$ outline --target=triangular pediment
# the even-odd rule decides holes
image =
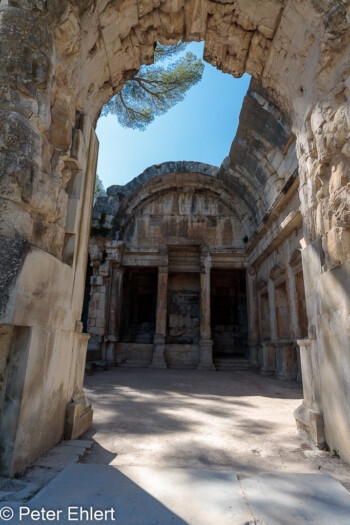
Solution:
[[[299,249],[295,249],[289,261],[290,266],[294,266],[297,264],[301,263],[301,250]]]

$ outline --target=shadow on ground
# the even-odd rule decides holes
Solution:
[[[249,371],[220,372],[189,370],[164,370],[112,368],[108,371],[100,371],[86,378],[86,392],[94,407],[94,425],[84,437],[94,438],[96,444],[85,461],[91,463],[122,465],[184,466],[192,468],[204,468],[235,469],[247,473],[253,473],[268,466],[272,456],[278,457],[280,448],[288,451],[297,449],[299,444],[292,412],[301,403],[302,389],[299,383],[285,382],[263,377]],[[286,438],[294,435],[292,442]]]

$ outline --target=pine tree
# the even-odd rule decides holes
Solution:
[[[189,51],[183,53],[187,45],[180,42],[171,46],[163,46],[157,42],[154,55],[154,64],[147,66],[142,66],[135,76],[125,81],[123,88],[105,105],[102,111],[102,115],[113,114],[117,116],[120,124],[124,127],[143,130],[153,121],[156,116],[162,115],[184,98],[188,90],[201,80],[204,68],[204,63]],[[177,60],[173,58],[180,54]]]

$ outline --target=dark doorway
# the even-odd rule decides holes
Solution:
[[[168,290],[168,314],[167,325],[168,329],[167,333],[166,342],[172,344],[199,344],[200,334],[200,273],[169,273]]]
[[[303,273],[302,271],[295,275],[296,298],[297,300],[297,308],[298,330],[298,338],[302,339],[303,338],[307,338],[308,334],[308,318],[306,308],[305,289],[304,284]]]
[[[246,281],[246,270],[212,270],[211,275],[211,327],[213,343],[213,358],[245,358],[247,355],[248,343],[248,323],[247,304]]]
[[[120,338],[121,342],[136,343],[152,343],[155,331],[157,294],[157,283],[158,273],[157,268],[126,268],[123,281],[122,307],[121,318],[121,329]]]

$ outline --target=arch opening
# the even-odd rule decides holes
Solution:
[[[349,461],[350,415],[347,402],[349,357],[345,352],[349,341],[348,313],[349,295],[349,201],[348,194],[349,150],[349,8],[343,2],[325,3],[272,0],[267,11],[243,0],[225,4],[208,1],[146,3],[142,2],[66,2],[61,4],[27,0],[23,5],[9,0],[1,8],[0,31],[8,50],[1,55],[4,74],[0,119],[3,176],[1,244],[4,281],[1,299],[4,351],[9,368],[16,357],[22,326],[27,333],[23,364],[28,372],[23,379],[20,411],[15,413],[13,431],[10,437],[3,419],[0,437],[2,453],[10,452],[5,473],[15,473],[60,439],[65,427],[67,436],[77,436],[91,421],[92,413],[82,391],[82,375],[87,337],[82,333],[81,314],[92,198],[98,146],[94,128],[101,106],[120,88],[129,73],[152,61],[154,42],[205,41],[204,58],[223,71],[239,76],[247,71],[268,93],[268,101],[258,86],[251,90],[249,105],[263,108],[262,115],[279,121],[282,141],[267,151],[272,140],[259,141],[259,126],[269,130],[269,118],[249,126],[234,144],[226,164],[219,170],[217,179],[237,193],[243,189],[242,206],[259,221],[246,241],[249,345],[252,366],[259,365],[265,374],[290,372],[286,356],[296,354],[289,342],[279,340],[274,316],[276,295],[294,297],[298,284],[293,283],[295,273],[289,261],[300,240],[309,336],[297,343],[302,353],[303,374],[310,379],[303,404],[296,415],[299,426],[306,429],[318,445],[325,441]],[[208,252],[204,252],[200,285],[208,292]],[[284,264],[286,271],[277,287],[270,273],[275,264]],[[3,401],[10,400],[11,376],[3,375]],[[204,366],[210,359],[210,337],[203,337]],[[291,170],[295,157],[290,153],[294,134],[299,171]],[[258,295],[269,311],[263,318],[255,306]],[[256,327],[271,323],[262,341]],[[158,286],[165,288],[166,272],[159,270]],[[156,341],[156,360],[162,355],[162,340]],[[100,261],[98,246],[92,250],[91,261]],[[46,435],[36,436],[39,426],[51,429]],[[296,326],[300,310],[291,313],[292,325]],[[246,199],[247,188],[260,199]],[[247,163],[236,162],[245,150]],[[100,276],[94,274],[92,284],[98,286]],[[118,291],[120,277],[111,280]],[[289,127],[291,136],[285,138],[282,131]],[[38,375],[39,362],[47,374]],[[265,290],[257,285],[266,279]],[[288,172],[288,181],[278,174]],[[30,447],[28,436],[35,436]]]

